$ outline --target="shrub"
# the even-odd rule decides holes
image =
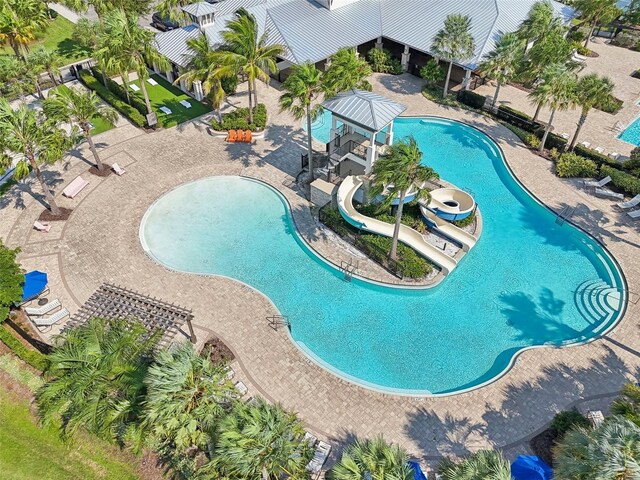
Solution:
[[[539,148],[541,141],[535,134],[531,133],[526,133],[523,139],[524,142],[528,147],[533,148]]]
[[[110,91],[92,75],[88,71],[83,69],[79,73],[80,80],[88,88],[95,91],[103,100],[110,104],[137,126],[140,127],[144,127],[146,123],[145,117],[136,109],[123,101]]]
[[[553,133],[554,132],[549,132],[545,144],[545,149],[550,149],[555,148],[559,150],[564,150],[567,143],[567,140],[560,136]],[[539,128],[535,133],[537,137],[541,140],[544,135],[544,128]]]
[[[133,107],[144,117],[147,113],[147,109],[143,98],[140,97],[141,93],[129,91],[129,102],[127,98],[127,93],[123,85],[120,85],[108,76],[106,76],[106,82],[108,86],[108,90],[117,96],[120,100]],[[102,74],[100,69],[96,67],[92,67],[91,72],[96,79],[102,79]],[[102,86],[103,84],[101,80],[99,80]]]
[[[583,157],[588,158],[594,161],[600,165],[605,164],[609,164],[617,168],[620,166],[617,162],[606,155],[598,153],[594,150],[585,147],[581,145],[575,145],[574,152]]]
[[[435,86],[426,86],[422,91],[423,96],[429,100],[435,103],[443,105],[450,106],[460,107],[461,105],[456,99],[456,97],[452,95],[448,95],[445,97],[443,97],[443,89],[439,87]]]
[[[396,267],[398,272],[404,277],[411,278],[422,278],[433,271],[433,266],[425,259],[421,257],[412,249],[403,244],[399,243],[398,247]],[[369,234],[363,234],[358,237],[356,244],[359,247],[375,260],[383,264],[387,264],[388,260],[388,254],[391,248],[392,239],[384,236]]]
[[[472,224],[475,220],[475,218],[476,214],[474,210],[470,215],[463,219],[454,221],[452,223],[460,228],[463,228],[467,226]]]
[[[502,125],[510,130],[524,142],[525,142],[526,144],[525,139],[530,133],[523,129],[507,122],[501,122]]]
[[[615,114],[621,109],[624,103],[623,101],[611,95],[607,95],[594,107],[606,113]]]
[[[601,168],[600,173],[602,177],[610,176],[612,179],[612,183],[614,187],[627,194],[633,196],[640,194],[640,179],[628,173],[619,170],[613,167],[604,164]]]
[[[632,49],[636,48],[640,40],[640,36],[632,31],[629,30],[622,32],[612,39],[610,43],[621,47],[626,48]]]
[[[636,147],[631,152],[629,160],[626,160],[622,165],[625,169],[630,170],[635,170],[640,168],[640,147]]]
[[[486,97],[469,90],[461,90],[458,95],[458,100],[463,103],[473,108],[478,109],[482,109],[486,101]]]
[[[532,120],[532,117],[524,113],[501,104],[497,110],[496,116],[499,118],[530,132],[536,131],[540,125]]]
[[[556,174],[560,177],[566,178],[579,177],[583,177],[592,178],[596,176],[598,168],[595,162],[589,159],[580,156],[574,153],[563,153],[560,157],[556,165]]]
[[[427,85],[433,85],[445,79],[445,73],[436,60],[432,59],[427,62],[420,70],[420,75],[427,83]]]
[[[232,95],[236,93],[238,82],[238,78],[235,74],[221,78],[221,85],[226,95]]]
[[[563,437],[569,430],[575,427],[590,427],[589,421],[575,408],[574,409],[557,413],[554,417],[551,423],[551,428],[559,437]]]
[[[266,127],[267,119],[267,112],[265,104],[258,104],[254,110],[254,124],[249,124],[249,107],[240,108],[228,113],[224,114],[221,122],[214,118],[211,123],[213,129],[218,131],[231,130],[248,130],[255,131],[264,129]]]
[[[388,73],[396,75],[401,74],[403,71],[400,61],[392,57],[390,52],[387,50],[382,50],[374,48],[367,53],[367,59],[373,71],[380,73]]]
[[[7,319],[11,306],[21,301],[23,289],[22,286],[25,277],[22,270],[16,261],[16,257],[21,249],[11,249],[4,246],[0,239],[0,323]]]
[[[2,325],[0,325],[0,341],[6,345],[14,354],[37,370],[43,371],[48,367],[48,362],[45,355],[35,350],[29,349],[17,339]]]
[[[579,30],[574,30],[570,32],[569,32],[567,36],[567,39],[580,45],[582,45],[581,41],[582,43],[586,39],[586,35],[583,31]]]

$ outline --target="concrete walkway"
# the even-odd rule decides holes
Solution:
[[[607,337],[580,347],[535,349],[522,353],[508,375],[483,388],[451,397],[433,398],[401,397],[370,391],[337,378],[305,357],[284,332],[272,330],[264,317],[278,313],[266,297],[245,285],[227,278],[198,276],[172,272],[148,259],[141,248],[138,233],[141,217],[158,197],[179,184],[211,175],[245,175],[261,179],[279,189],[291,204],[296,226],[314,248],[336,258],[348,258],[349,251],[340,249],[311,215],[305,197],[288,187],[298,172],[300,153],[304,151],[304,134],[297,121],[277,111],[278,90],[260,88],[260,99],[268,104],[272,123],[264,138],[253,145],[228,145],[206,134],[206,124],[200,119],[173,129],[147,134],[128,125],[107,132],[98,138],[105,163],[117,162],[128,171],[123,177],[96,178],[87,173],[89,156],[85,146],[66,159],[64,165],[47,171],[47,177],[54,185],[60,205],[75,209],[69,221],[54,223],[50,234],[33,232],[32,223],[43,209],[38,187],[30,179],[0,198],[0,235],[9,246],[22,246],[19,259],[26,269],[37,268],[49,272],[52,298],[60,298],[73,313],[103,282],[116,283],[192,309],[199,345],[213,335],[220,337],[236,352],[238,377],[249,386],[250,395],[260,394],[298,412],[308,428],[337,445],[383,433],[388,440],[404,445],[412,455],[431,462],[443,455],[463,455],[482,448],[502,446],[509,457],[527,451],[526,440],[545,426],[557,411],[576,405],[580,408],[605,407],[624,382],[632,379],[640,366],[640,338],[636,321],[640,312],[636,295],[622,323]],[[555,178],[549,163],[528,151],[508,130],[485,117],[431,104],[420,95],[420,81],[414,77],[377,75],[373,79],[374,90],[408,106],[407,115],[437,115],[465,121],[492,135],[504,150],[511,168],[531,191],[557,212],[567,205],[578,207],[572,219],[609,247],[624,269],[631,292],[640,292],[639,229],[612,208],[611,203],[586,194],[572,182]],[[64,185],[81,173],[91,184],[73,201],[59,195]]]

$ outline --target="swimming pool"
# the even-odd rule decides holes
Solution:
[[[637,146],[640,146],[640,117],[638,117],[617,137],[622,140]]]
[[[556,225],[555,216],[524,191],[508,171],[495,144],[479,131],[459,123],[440,119],[399,118],[395,123],[396,139],[413,133],[424,153],[425,161],[452,183],[472,191],[483,213],[483,235],[476,246],[438,287],[430,289],[390,288],[355,278],[348,284],[338,270],[317,257],[297,235],[285,199],[265,183],[238,177],[211,177],[183,185],[161,197],[147,212],[139,229],[143,247],[153,258],[172,269],[202,274],[220,274],[243,281],[266,295],[291,323],[291,338],[304,352],[328,369],[361,385],[401,394],[447,394],[475,387],[495,378],[507,369],[516,353],[524,348],[541,345],[559,346],[591,339],[611,327],[624,309],[623,280],[613,260],[598,243],[570,224]]]

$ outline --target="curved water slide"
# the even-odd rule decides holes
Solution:
[[[420,203],[420,207],[421,213],[428,221],[434,225],[436,229],[444,235],[453,240],[458,242],[462,245],[463,251],[467,252],[474,247],[478,239],[473,235],[451,223],[450,222],[439,217],[432,211],[427,208],[424,204]]]
[[[347,222],[363,230],[388,237],[393,237],[394,225],[366,216],[357,211],[353,205],[353,198],[356,192],[364,184],[361,179],[355,176],[348,176],[340,185],[337,192],[338,206],[340,212]],[[439,249],[427,242],[419,232],[405,225],[401,225],[398,239],[441,268],[444,275],[448,275],[457,265],[457,261]]]

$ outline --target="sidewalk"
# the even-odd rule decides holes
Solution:
[[[97,20],[98,17],[93,7],[89,7],[87,12],[79,15],[68,8],[62,5],[55,3],[49,3],[48,7],[67,19],[73,23],[77,23],[80,18],[85,17],[91,20]]]

